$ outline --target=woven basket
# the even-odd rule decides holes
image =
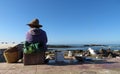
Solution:
[[[7,63],[14,63],[18,61],[18,52],[5,52],[4,55],[5,59]]]

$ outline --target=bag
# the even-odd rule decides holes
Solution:
[[[24,65],[33,65],[44,64],[45,58],[45,52],[41,52],[39,53],[35,53],[27,54],[23,54],[24,57],[23,58],[24,60],[23,61]]]
[[[25,54],[29,54],[34,53],[41,52],[45,49],[43,49],[43,44],[39,43],[31,43],[25,42],[24,47],[23,49]]]

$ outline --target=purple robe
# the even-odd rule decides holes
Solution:
[[[30,43],[37,43],[38,42],[43,43],[43,46],[44,50],[47,50],[47,44],[46,46],[47,42],[47,37],[46,32],[41,29],[37,28],[34,28],[30,29],[27,33],[26,37],[26,41]]]

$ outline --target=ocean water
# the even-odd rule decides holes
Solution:
[[[112,50],[120,50],[120,44],[101,44],[104,46],[84,46],[84,44],[67,44],[69,45],[65,44],[65,47],[67,45],[68,46],[72,46],[69,48],[47,48],[50,50],[88,50],[86,49],[91,48],[95,50],[98,50],[104,48],[102,49],[106,49],[110,48]],[[0,49],[4,49],[2,48],[0,48]],[[52,44],[55,45],[57,44]],[[62,45],[64,45],[63,43]]]
[[[68,48],[49,48],[47,49],[54,50],[88,50],[86,49],[91,48],[95,50],[103,49],[107,49],[110,48],[112,50],[120,50],[120,44],[106,44],[102,46],[85,46],[82,44],[75,44],[71,45],[67,45],[72,47]]]

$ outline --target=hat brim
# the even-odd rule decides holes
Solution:
[[[40,27],[44,27],[40,24],[36,25],[30,24],[26,24],[29,26]]]

